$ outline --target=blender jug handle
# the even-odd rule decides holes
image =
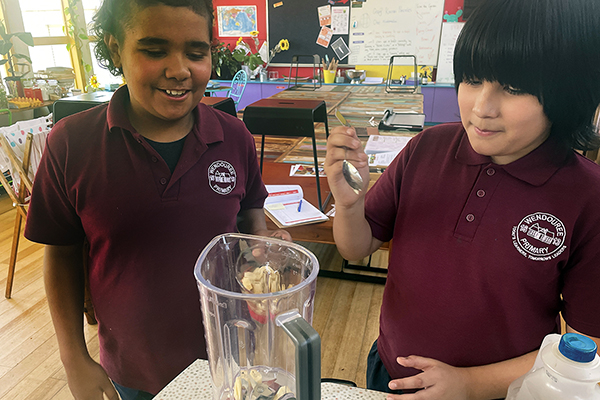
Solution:
[[[286,313],[280,314],[276,319],[276,323],[289,335],[295,346],[296,360],[295,364],[296,376],[296,400],[321,400],[321,343],[320,336],[312,326],[296,311]]]

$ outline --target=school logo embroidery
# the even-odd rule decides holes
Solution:
[[[564,225],[560,219],[548,213],[541,212],[537,212],[524,217],[518,225],[512,228],[512,235],[513,243],[518,252],[529,259],[536,261],[546,261],[557,257],[568,247],[564,245],[566,234],[566,230]]]
[[[208,174],[209,184],[212,190],[221,195],[225,195],[231,192],[235,187],[237,182],[235,168],[228,162],[220,160],[212,163],[208,169]]]

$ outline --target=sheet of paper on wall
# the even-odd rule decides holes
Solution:
[[[367,143],[364,150],[367,155],[372,154],[391,152],[400,152],[406,145],[412,137],[410,136],[391,136],[373,135],[369,137]]]
[[[350,51],[347,45],[344,40],[340,37],[330,45],[339,60],[342,60],[347,57],[350,53]]]
[[[333,35],[333,31],[328,27],[324,26],[321,29],[316,42],[319,45],[326,48],[328,47]]]
[[[303,198],[303,193],[301,185],[265,185],[269,194],[264,205],[264,212],[279,228],[283,228],[327,221],[329,218],[313,205]]]
[[[324,26],[331,25],[332,16],[331,15],[331,7],[330,5],[326,5],[324,6],[318,7],[317,12],[318,10],[319,22],[320,26]]]
[[[331,7],[331,28],[334,35],[343,35],[348,34],[349,30],[349,15],[350,17],[349,7],[339,6]]]

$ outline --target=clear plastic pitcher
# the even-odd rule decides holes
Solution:
[[[506,400],[600,400],[600,357],[596,354],[597,346],[592,340],[582,335],[574,333],[568,333],[563,335],[552,334],[545,337],[533,367],[528,373],[510,384]]]
[[[318,260],[311,252],[299,245],[277,239],[240,234],[223,234],[214,238],[202,252],[196,264],[194,273],[199,287],[210,369],[215,400],[286,400],[290,399],[307,400],[320,400],[320,336],[311,326],[318,268]]]

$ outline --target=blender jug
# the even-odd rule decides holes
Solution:
[[[201,253],[194,270],[199,290],[208,355],[215,400],[320,400],[320,336],[311,326],[318,268],[318,260],[311,252],[299,245],[278,239],[241,234],[223,234],[214,238]]]

